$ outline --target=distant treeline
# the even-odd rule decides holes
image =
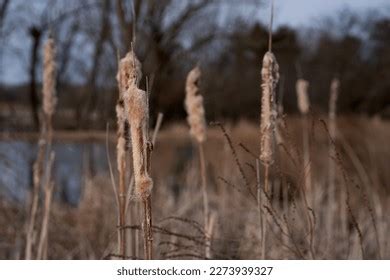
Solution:
[[[76,127],[105,127],[105,120],[115,118],[115,105],[118,95],[116,81],[117,61],[118,55],[122,57],[130,48],[131,42],[143,65],[144,76],[140,86],[146,88],[147,80],[151,93],[150,103],[153,115],[160,111],[165,113],[165,120],[182,119],[186,116],[183,107],[185,76],[196,63],[200,65],[203,73],[202,88],[209,120],[224,118],[237,119],[241,118],[258,119],[260,100],[260,73],[262,58],[268,47],[268,27],[258,21],[255,10],[268,8],[261,1],[253,0],[245,2],[255,8],[237,9],[241,2],[209,0],[189,1],[186,5],[181,1],[112,1],[108,0],[88,1],[69,1],[64,7],[64,1],[44,1],[39,5],[25,1],[3,1],[3,16],[0,25],[2,44],[0,48],[0,57],[12,53],[23,65],[30,83],[13,88],[1,87],[0,102],[27,103],[34,111],[38,110],[41,89],[40,85],[42,69],[41,48],[49,33],[53,36],[57,44],[59,108],[75,109]],[[333,77],[338,77],[341,83],[338,111],[343,112],[389,115],[390,93],[390,11],[370,12],[359,15],[349,11],[343,11],[328,18],[319,19],[311,26],[298,29],[287,26],[278,26],[273,33],[273,49],[280,66],[281,77],[277,98],[283,102],[285,112],[292,113],[296,111],[295,81],[300,77],[310,81],[309,91],[313,112],[327,112],[330,83]],[[15,41],[24,42],[25,48],[15,49]],[[90,115],[94,116],[95,123],[88,121]],[[3,64],[3,74],[9,66]],[[133,12],[137,15],[134,22]],[[22,16],[24,21],[17,22]]]

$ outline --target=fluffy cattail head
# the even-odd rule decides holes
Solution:
[[[54,113],[57,101],[56,94],[56,74],[55,51],[55,44],[53,39],[49,38],[46,43],[44,47],[44,53],[43,86],[43,111],[46,116],[51,117]]]
[[[265,164],[271,164],[273,160],[272,149],[272,135],[274,127],[274,118],[272,112],[273,104],[273,100],[275,95],[275,91],[277,84],[279,80],[279,67],[275,57],[271,52],[267,52],[263,59],[263,63],[261,72],[262,80],[262,86],[261,123],[261,146],[260,157],[261,161]]]
[[[331,117],[334,117],[336,113],[336,108],[339,91],[340,82],[339,81],[337,78],[334,78],[331,83],[330,92],[329,108],[329,112]]]
[[[125,112],[127,120],[130,125],[133,161],[134,176],[135,182],[135,195],[145,200],[150,194],[153,186],[153,182],[148,173],[148,130],[148,121],[149,115],[147,93],[144,91],[138,88],[138,82],[141,76],[141,67],[134,53],[130,52],[121,62],[124,67],[119,72],[119,81],[122,82],[122,77],[126,77],[127,81],[124,85],[125,92],[124,90],[123,96],[125,108]]]
[[[206,140],[206,127],[205,112],[203,102],[203,97],[200,95],[199,84],[201,76],[201,72],[199,67],[195,67],[194,69],[190,71],[187,77],[186,84],[186,89],[185,108],[188,115],[187,120],[190,126],[190,133],[200,144]]]
[[[296,90],[297,94],[298,104],[299,111],[303,114],[307,114],[309,111],[310,104],[308,94],[308,90],[309,84],[306,80],[302,79],[298,79],[296,85]]]
[[[118,82],[120,94],[123,94],[133,84],[137,86],[142,77],[141,63],[139,61],[133,51],[129,51],[123,59],[120,59],[118,72],[116,77]]]

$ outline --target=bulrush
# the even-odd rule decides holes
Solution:
[[[261,132],[261,144],[260,159],[266,166],[272,164],[273,160],[272,147],[272,143],[274,124],[274,116],[272,112],[273,104],[273,100],[275,97],[275,91],[277,84],[279,80],[279,67],[275,57],[272,52],[267,52],[263,59],[263,64],[261,72],[262,82],[261,117],[261,122],[260,126]]]
[[[34,259],[33,252],[35,240],[38,231],[37,220],[37,216],[39,211],[40,193],[43,184],[45,200],[42,211],[43,219],[42,218],[37,248],[36,259],[43,259],[47,258],[48,230],[52,196],[54,185],[51,172],[54,160],[54,152],[51,152],[51,147],[53,134],[52,119],[57,104],[56,91],[56,74],[55,51],[55,44],[53,39],[49,38],[44,46],[43,69],[43,79],[42,102],[43,118],[38,145],[38,154],[33,166],[33,190],[29,218],[27,222],[25,257],[27,259]],[[50,153],[50,159],[46,156]]]
[[[199,93],[199,83],[201,76],[201,72],[199,67],[196,67],[190,71],[187,77],[186,84],[186,90],[185,107],[188,115],[187,120],[190,126],[190,133],[199,143],[203,143],[206,139],[206,129],[205,112],[203,104],[203,97]]]
[[[55,52],[55,44],[53,39],[49,38],[46,43],[44,49],[44,59],[43,82],[43,111],[46,117],[50,118],[54,113],[57,102],[56,93],[56,75]]]
[[[125,89],[123,96],[126,117],[130,126],[132,150],[133,163],[135,186],[135,195],[142,200],[144,208],[144,254],[146,259],[152,259],[152,229],[151,200],[151,193],[153,182],[149,175],[150,171],[150,160],[151,146],[148,139],[148,129],[149,113],[147,96],[146,92],[137,87],[141,78],[141,65],[132,50],[126,56],[121,62],[121,68],[123,64],[123,71],[119,72],[120,88]]]
[[[303,114],[307,114],[309,112],[310,102],[309,104],[308,91],[309,84],[306,80],[302,79],[298,79],[296,83],[296,88],[298,103],[298,108],[302,115]]]
[[[201,69],[197,66],[188,73],[186,83],[186,87],[185,108],[187,112],[187,118],[190,128],[190,135],[196,140],[199,152],[200,172],[202,186],[204,225],[204,230],[206,234],[205,258],[211,258],[211,240],[212,228],[213,226],[209,219],[209,207],[207,189],[206,165],[203,146],[206,139],[206,127],[205,112],[203,102],[203,98],[200,92],[199,85],[201,77]]]
[[[273,161],[273,135],[275,124],[275,116],[273,112],[276,87],[279,80],[279,66],[274,55],[271,51],[271,30],[270,32],[270,44],[269,51],[264,55],[261,73],[261,79],[262,81],[261,86],[262,90],[261,105],[261,116],[260,131],[261,135],[260,140],[260,160],[265,167],[264,182],[264,192],[268,194],[269,188],[269,168]],[[265,260],[266,244],[266,226],[265,217],[259,211],[261,232],[260,239],[261,237],[261,258]],[[258,181],[258,188],[257,201],[259,209],[267,202],[263,201],[262,203],[260,188],[260,181]],[[259,169],[259,165],[257,161],[258,171],[258,180],[260,180]],[[271,13],[271,19],[272,17],[272,12]]]
[[[334,141],[337,136],[336,120],[336,116],[337,100],[338,99],[340,82],[337,78],[334,78],[331,83],[330,87],[329,110],[329,131],[330,135],[329,146],[329,164],[328,168],[329,176],[329,186],[328,201],[330,212],[329,210],[327,225],[327,233],[330,239],[333,240],[334,226],[334,219],[337,211],[336,194],[335,182],[336,178],[335,157],[336,159],[336,149]],[[343,201],[341,201],[340,206],[342,205]],[[340,213],[342,210],[340,207]]]
[[[116,144],[117,167],[119,178],[118,190],[119,212],[118,220],[119,224],[118,245],[118,251],[120,256],[125,256],[126,240],[124,225],[125,225],[126,215],[125,207],[126,203],[126,156],[125,152],[126,148],[126,142],[125,127],[127,123],[123,98],[123,94],[128,88],[127,84],[130,76],[130,72],[132,67],[131,60],[125,57],[121,62],[120,60],[118,64],[117,83],[118,81],[119,97],[116,107],[117,125],[117,146]]]

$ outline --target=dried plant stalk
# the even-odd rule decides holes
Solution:
[[[144,237],[144,254],[146,259],[152,259],[152,243],[153,239],[152,232],[152,219],[151,196],[151,192],[153,185],[153,181],[149,175],[150,171],[150,161],[151,145],[148,139],[148,122],[149,114],[147,96],[146,92],[138,88],[138,82],[141,77],[141,72],[140,65],[133,51],[126,55],[126,57],[120,62],[127,61],[125,71],[128,78],[126,85],[125,83],[126,90],[123,95],[127,120],[130,124],[133,162],[135,186],[135,194],[142,200],[144,209],[144,221],[143,225]]]
[[[205,112],[203,102],[203,98],[200,92],[199,84],[201,77],[201,69],[197,66],[188,73],[186,81],[186,87],[185,108],[187,112],[187,118],[190,128],[190,133],[197,143],[199,152],[200,170],[203,201],[204,228],[206,235],[206,241],[205,254],[206,258],[211,258],[210,249],[210,241],[208,232],[209,226],[209,206],[207,190],[206,167],[204,152],[204,143],[206,139],[206,125]]]
[[[119,211],[118,220],[119,227],[118,238],[118,254],[124,258],[126,254],[126,246],[127,244],[125,227],[126,215],[126,174],[126,152],[125,154],[126,146],[126,126],[127,122],[123,98],[123,95],[128,88],[130,76],[134,71],[131,57],[128,55],[118,63],[118,70],[117,77],[119,93],[119,98],[116,106],[117,126],[117,144],[116,148],[117,164],[117,168],[119,177],[118,192]]]
[[[309,111],[310,105],[308,94],[309,83],[303,79],[298,79],[296,84],[296,88],[298,103],[298,108],[301,113],[303,117],[302,119],[303,141],[303,166],[304,186],[304,190],[308,191],[312,188],[311,173],[310,148],[309,141],[309,128],[308,117],[307,115]]]
[[[335,176],[336,172],[335,168],[336,148],[334,143],[336,136],[336,112],[337,102],[339,91],[339,87],[340,83],[338,79],[334,78],[331,83],[330,89],[329,110],[329,131],[331,139],[329,141],[329,185],[328,204],[330,209],[328,224],[328,232],[329,240],[333,240],[333,229],[334,217],[336,214],[336,210],[337,204],[335,198]]]
[[[52,198],[54,187],[54,183],[50,176],[47,176],[46,181],[44,187],[44,192],[45,196],[44,203],[43,215],[39,240],[38,246],[37,257],[36,259],[44,259],[47,254],[47,248],[48,232],[50,213]],[[49,160],[47,166],[47,173],[50,174],[53,167],[54,160],[55,156],[54,152],[51,152]]]
[[[264,184],[264,190],[267,194],[269,190],[269,168],[273,161],[273,135],[275,123],[273,109],[276,87],[279,80],[279,66],[273,53],[268,50],[263,59],[263,63],[261,73],[262,84],[261,85],[262,90],[261,107],[261,119],[260,130],[261,134],[260,145],[260,161],[265,165]],[[262,221],[262,250],[264,253],[266,241],[265,240],[266,236],[265,221]],[[265,259],[265,252],[263,256],[261,257]],[[260,203],[260,198],[258,198],[258,202]]]
[[[45,149],[45,141],[41,138],[38,143],[38,153],[37,158],[33,165],[33,190],[31,202],[30,215],[27,224],[26,240],[25,257],[26,260],[32,260],[32,249],[34,242],[34,237],[36,233],[35,225],[36,221],[36,217],[39,205],[39,195],[42,175],[43,171],[42,171],[44,163]]]
[[[53,39],[49,38],[44,46],[43,81],[43,88],[42,92],[43,98],[43,103],[42,107],[43,111],[43,121],[40,133],[40,139],[38,143],[38,153],[37,158],[33,166],[33,191],[31,205],[31,209],[27,228],[26,239],[25,258],[30,259],[32,258],[34,242],[35,242],[36,228],[35,224],[37,220],[36,216],[39,208],[39,194],[42,182],[42,177],[45,173],[46,179],[45,191],[48,187],[48,183],[51,179],[51,167],[52,163],[46,158],[46,154],[50,152],[53,134],[52,121],[52,117],[55,111],[57,102],[56,93],[56,74],[55,51],[55,44]],[[48,219],[50,210],[51,200],[51,191],[47,190],[45,193],[45,204],[44,215],[41,230],[41,237],[38,250],[37,257],[42,258],[46,256],[44,250],[47,246]]]

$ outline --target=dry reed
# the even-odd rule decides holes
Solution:
[[[190,133],[197,143],[199,152],[200,168],[201,181],[203,198],[203,204],[204,226],[207,238],[206,239],[206,243],[205,254],[206,258],[210,258],[210,239],[211,229],[209,229],[209,205],[207,191],[206,166],[203,145],[206,139],[206,127],[205,112],[203,102],[203,98],[200,92],[199,84],[201,77],[201,69],[197,66],[188,73],[186,83],[186,87],[185,108],[187,112],[187,118],[190,128]]]
[[[144,211],[144,220],[143,224],[144,238],[144,255],[146,259],[152,259],[152,244],[153,240],[152,231],[152,220],[151,191],[153,186],[153,182],[150,176],[150,164],[151,144],[148,138],[148,127],[149,113],[147,96],[146,92],[138,88],[138,84],[141,77],[141,71],[140,64],[133,51],[130,51],[121,62],[127,62],[124,68],[127,76],[126,90],[123,95],[127,120],[130,125],[133,163],[135,186],[135,195],[142,200]]]
[[[329,108],[329,131],[331,140],[329,142],[329,175],[329,183],[328,204],[330,208],[329,218],[328,223],[328,235],[330,240],[333,240],[333,229],[334,217],[336,214],[336,210],[335,208],[337,205],[335,198],[335,179],[336,175],[335,164],[336,150],[335,152],[336,147],[334,145],[332,141],[335,141],[336,135],[336,114],[337,102],[339,91],[339,87],[340,83],[338,79],[334,78],[331,83],[330,89]]]
[[[38,154],[33,166],[33,190],[30,215],[27,223],[25,259],[33,259],[33,249],[38,229],[36,224],[37,222],[37,215],[39,208],[39,194],[42,186],[42,177],[45,176],[45,180],[44,193],[45,197],[42,221],[40,232],[40,236],[36,258],[41,259],[46,257],[49,221],[49,217],[53,188],[53,183],[51,179],[51,171],[54,158],[54,152],[51,152],[51,147],[53,135],[52,118],[57,104],[56,91],[56,81],[55,44],[53,39],[49,38],[45,44],[44,49],[43,76],[43,88],[42,92],[43,98],[42,104],[43,120],[40,132],[40,138],[38,144]]]
[[[261,114],[260,131],[261,135],[260,142],[260,154],[259,159],[265,167],[264,182],[264,194],[268,196],[269,188],[269,166],[274,162],[273,155],[274,132],[275,124],[275,108],[276,88],[280,78],[279,71],[279,67],[276,58],[272,52],[272,33],[274,10],[274,1],[272,1],[269,26],[269,37],[268,52],[264,55],[261,72],[261,87],[262,91],[261,102]],[[263,215],[261,210],[259,209],[261,233],[261,258],[265,260],[266,242],[266,225],[265,216]],[[258,181],[258,193],[257,198],[258,208],[266,207],[266,202],[261,200],[260,184]],[[258,170],[257,173],[258,180],[260,180],[260,175]]]

